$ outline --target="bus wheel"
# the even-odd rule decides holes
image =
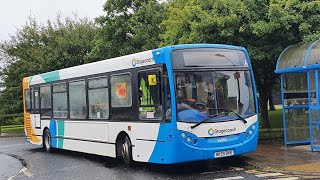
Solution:
[[[133,165],[132,154],[132,146],[130,141],[128,137],[126,136],[122,142],[122,145],[121,154],[124,162],[127,167],[131,167]]]
[[[49,129],[45,129],[44,133],[43,134],[43,147],[45,151],[49,153],[52,152],[51,142],[51,138]]]

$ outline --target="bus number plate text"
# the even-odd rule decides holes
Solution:
[[[225,150],[227,151],[223,151],[215,152],[214,157],[215,155],[215,158],[225,157],[232,156],[234,155],[234,151],[232,150]]]

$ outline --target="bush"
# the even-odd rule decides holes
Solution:
[[[24,123],[24,121],[23,116],[17,115],[19,116],[15,115],[12,115],[14,116],[1,117],[0,120],[0,124],[1,126],[16,125],[23,125]]]
[[[283,128],[279,128],[275,129],[259,129],[259,141],[267,141],[271,140],[276,141],[283,141],[284,135],[284,133]]]

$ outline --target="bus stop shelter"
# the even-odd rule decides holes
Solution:
[[[309,43],[303,43],[290,46],[283,50],[278,59],[275,72],[280,74],[281,83],[282,105],[282,110],[284,133],[284,141],[285,145],[310,144],[312,151],[316,150],[320,150],[320,81],[320,40]]]

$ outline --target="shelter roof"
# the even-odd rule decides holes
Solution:
[[[318,41],[306,43],[302,43],[290,46],[283,50],[278,59],[275,72],[278,73],[292,72],[305,71],[309,69],[313,69],[320,68],[320,40],[316,40]]]

